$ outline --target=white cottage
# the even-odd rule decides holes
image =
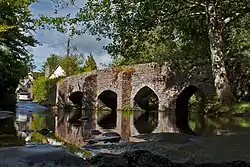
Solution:
[[[57,78],[62,76],[66,76],[66,73],[60,65],[58,66],[57,67],[53,72],[48,75],[48,78],[51,79]]]

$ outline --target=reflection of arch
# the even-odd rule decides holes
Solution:
[[[97,124],[101,127],[105,129],[112,129],[116,128],[117,124],[116,126],[117,122],[117,115],[116,110],[100,110],[102,111],[98,111],[97,116]]]
[[[78,91],[71,93],[71,95],[69,97],[69,98],[73,104],[78,105],[82,105],[83,93],[79,91]]]
[[[144,86],[144,87],[140,89],[137,93],[134,98],[134,104],[139,106],[141,109],[149,111],[150,110],[158,110],[159,103],[159,99],[155,92],[150,88],[148,86]]]
[[[133,117],[134,121],[133,120],[134,124],[134,125],[137,130],[140,134],[152,133],[157,127],[158,123],[158,112],[148,112],[150,111],[142,112],[138,112],[138,111],[134,113]],[[138,114],[139,114],[139,116],[135,116]]]
[[[106,90],[102,92],[98,97],[99,100],[106,106],[112,110],[116,110],[117,108],[117,94],[114,92],[110,90]]]
[[[189,126],[189,110],[188,108],[189,100],[191,97],[193,95],[198,92],[199,93],[203,96],[199,89],[195,86],[194,85],[190,85],[183,90],[182,91],[178,96],[176,100],[176,125],[179,130],[185,133],[193,133]]]

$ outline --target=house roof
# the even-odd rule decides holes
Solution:
[[[33,77],[31,73],[29,73],[28,76],[27,76],[22,80],[20,81],[18,86],[16,90],[16,92],[17,92],[23,87],[27,85],[27,83],[30,83],[28,82],[33,83],[34,81]]]
[[[52,73],[53,74],[60,66],[61,68],[65,73],[65,71],[61,65],[57,65],[55,69],[54,67],[54,70],[51,72],[50,73],[48,77],[48,78],[51,77]]]

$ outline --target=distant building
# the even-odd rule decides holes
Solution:
[[[32,73],[29,73],[27,77],[26,77],[22,80],[20,82],[16,90],[17,98],[19,100],[31,100],[33,99],[32,90],[32,86],[34,81]]]
[[[66,76],[66,73],[64,69],[63,69],[60,65],[56,67],[54,71],[50,72],[50,70],[48,66],[46,67],[45,68],[45,77],[50,78],[48,79],[52,79],[57,78],[62,76]]]

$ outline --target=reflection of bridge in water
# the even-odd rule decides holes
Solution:
[[[116,132],[120,134],[123,140],[129,140],[129,137],[141,134],[151,133],[170,132],[174,132],[175,128],[171,122],[169,112],[157,111],[151,111],[147,112],[135,111],[130,113],[125,111],[124,112],[120,111],[114,111],[116,110],[110,111],[106,110],[98,111],[86,112],[85,116],[92,119],[88,121],[83,121],[81,124],[78,120],[81,116],[81,114],[76,114],[72,115],[73,110],[68,111],[69,115],[65,115],[63,119],[61,114],[66,114],[65,110],[61,110],[58,117],[56,119],[56,135],[61,138],[65,140],[66,142],[78,144],[82,144],[90,138],[95,138],[96,136],[90,134],[90,131],[94,129],[99,130],[102,132]],[[74,110],[75,113],[81,113],[80,110]],[[76,121],[70,121],[70,119],[74,120]]]

